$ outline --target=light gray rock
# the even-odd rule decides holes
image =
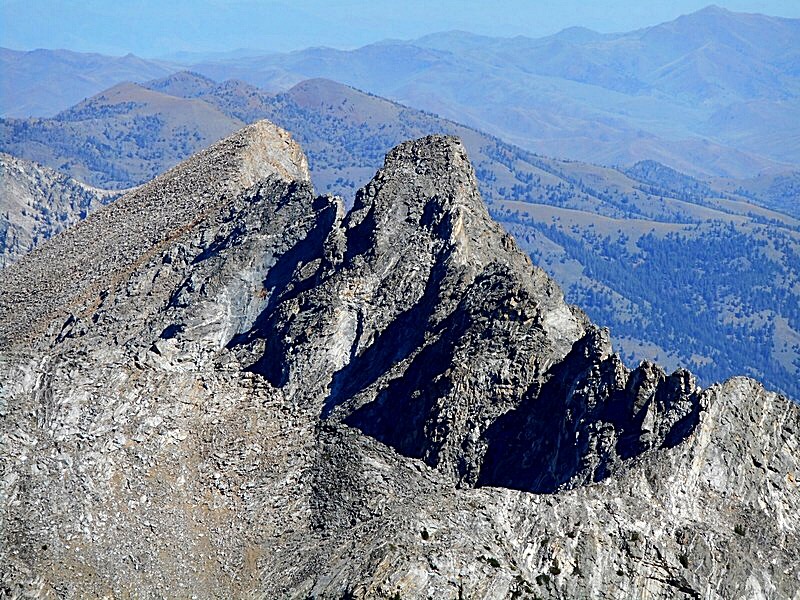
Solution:
[[[33,162],[0,152],[0,268],[4,267],[49,238],[84,218],[92,211],[120,196],[119,192],[98,189],[79,182],[63,174]]]
[[[347,215],[338,199],[313,195],[303,154],[284,132],[263,121],[218,144],[84,221],[5,270],[0,289],[0,569],[6,595],[51,597],[484,598],[800,598],[799,407],[743,377],[701,391],[686,371],[668,375],[648,362],[630,372],[613,353],[606,332],[591,323],[487,215],[461,143],[436,135],[396,147]]]

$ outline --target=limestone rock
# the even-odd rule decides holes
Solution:
[[[120,196],[119,192],[98,189],[81,183],[63,174],[33,162],[0,152],[0,268],[3,268],[47,239],[63,231],[96,209]]]
[[[285,133],[264,121],[241,131],[87,219],[5,270],[0,287],[0,569],[6,594],[49,597],[502,598],[800,598],[799,408],[743,377],[701,391],[685,370],[668,375],[648,362],[631,371],[613,353],[606,331],[593,325],[487,215],[462,145],[454,138],[434,136],[397,146],[348,214],[336,198],[314,196],[303,154]]]

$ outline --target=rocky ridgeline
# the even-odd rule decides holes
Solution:
[[[85,185],[63,174],[33,162],[0,153],[0,268],[3,268],[47,239],[61,232],[85,217],[94,210],[120,196],[119,192],[102,190]]]
[[[304,155],[285,133],[263,123],[256,123],[193,157],[172,170],[122,197],[106,210],[94,214],[59,238],[58,243],[48,244],[30,255],[22,266],[13,265],[3,272],[4,280],[0,294],[0,343],[15,347],[35,338],[40,332],[37,327],[55,324],[59,319],[74,320],[77,313],[93,310],[93,305],[116,284],[132,274],[141,263],[169,246],[172,241],[204,220],[209,212],[217,210],[257,182],[274,174],[286,179],[308,182],[309,176]]]
[[[0,441],[0,569],[6,594],[67,597],[572,598],[800,598],[799,407],[743,377],[702,391],[685,370],[668,375],[651,363],[629,371],[611,350],[607,332],[594,326],[488,216],[462,145],[454,138],[435,136],[397,146],[347,214],[338,199],[314,195],[303,154],[284,132],[263,121],[218,144],[96,214],[5,270],[0,286]]]

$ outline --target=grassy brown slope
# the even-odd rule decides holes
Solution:
[[[55,168],[81,181],[107,188],[126,188],[149,180],[184,159],[243,126],[244,122],[228,116],[202,100],[179,98],[150,90],[133,83],[122,83],[80,103],[50,119],[9,119],[0,121],[0,136],[3,151]]]

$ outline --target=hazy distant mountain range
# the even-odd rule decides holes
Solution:
[[[533,257],[564,286],[570,300],[581,305],[601,324],[613,326],[619,348],[630,362],[656,357],[669,367],[688,365],[706,382],[743,372],[759,377],[771,386],[799,399],[800,345],[800,224],[792,183],[798,176],[784,175],[745,181],[699,181],[654,161],[641,161],[626,170],[542,157],[460,124],[324,79],[307,80],[280,94],[270,94],[240,81],[216,82],[199,74],[182,72],[140,85],[122,83],[59,114],[55,119],[0,119],[0,149],[40,161],[97,185],[123,187],[143,182],[247,121],[267,118],[292,132],[307,153],[316,189],[349,197],[376,172],[387,150],[400,141],[442,131],[462,138],[478,174],[482,195],[493,213]]]
[[[800,163],[800,20],[730,12],[714,6],[670,22],[629,33],[606,35],[575,27],[546,38],[488,38],[461,32],[438,33],[413,41],[386,41],[350,51],[316,48],[284,54],[205,61],[190,68],[217,80],[235,78],[271,91],[286,90],[303,79],[325,77],[465,123],[538,153],[611,165],[629,165],[643,159],[653,159],[690,174],[751,177],[765,170],[779,172]],[[178,69],[177,65],[125,57],[118,59],[59,52],[15,53],[4,51],[3,70],[9,74],[0,104],[4,116],[48,115],[122,80],[143,81]],[[64,77],[49,77],[59,94],[30,85],[31,64]],[[111,81],[98,75],[124,67],[129,74]]]
[[[572,29],[544,39],[497,39],[456,32],[432,35],[412,42],[383,42],[348,52],[314,48],[289,54],[198,64],[192,69],[218,79],[234,77],[259,85],[273,84],[277,77],[326,77],[451,118],[492,133],[531,151],[606,164],[629,164],[648,157],[693,174],[754,175],[761,170],[800,160],[800,21],[734,13],[713,7],[668,23],[626,34],[608,35]]]
[[[0,114],[11,117],[50,116],[80,101],[122,81],[140,82],[164,76],[175,71],[178,67],[161,62],[142,59],[131,54],[121,57],[114,57],[61,50],[46,50],[42,49],[26,52],[0,48],[0,70],[2,74],[2,84],[0,88]]]

